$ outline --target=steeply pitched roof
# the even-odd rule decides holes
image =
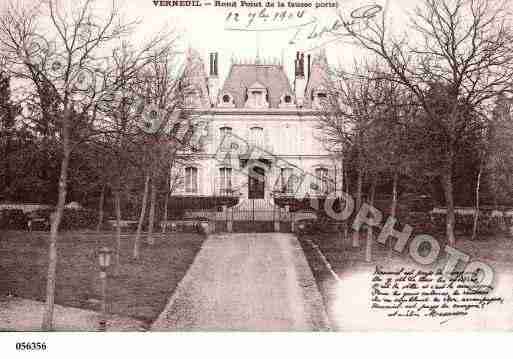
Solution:
[[[311,100],[312,92],[317,89],[322,88],[329,88],[330,80],[328,72],[328,65],[325,52],[322,52],[313,57],[311,68],[311,72],[310,77],[306,86],[305,95],[305,101],[307,104],[311,104]]]
[[[232,95],[234,100],[235,106],[239,108],[244,107],[247,89],[252,87],[255,83],[259,83],[268,90],[270,107],[277,108],[280,102],[280,98],[287,93],[293,95],[290,83],[283,69],[280,65],[241,64],[240,64],[232,64],[229,74],[222,88],[222,93],[228,93]]]
[[[184,84],[188,90],[194,90],[194,92],[187,96],[189,101],[185,101],[190,105],[193,105],[206,108],[210,107],[210,100],[208,95],[207,78],[204,64],[200,54],[196,50],[188,49],[186,53],[184,76]]]

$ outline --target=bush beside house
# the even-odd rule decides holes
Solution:
[[[0,212],[0,229],[9,230],[23,230],[27,229],[27,225],[28,219],[27,215],[20,209],[2,209]]]
[[[61,230],[91,229],[96,227],[98,219],[98,214],[96,211],[82,208],[81,209],[65,208],[60,226]],[[32,230],[48,230],[51,222],[51,217],[55,209],[40,209],[30,213],[29,216],[32,220]]]

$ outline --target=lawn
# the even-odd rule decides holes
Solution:
[[[359,248],[353,248],[349,240],[344,240],[339,234],[315,234],[301,236],[300,242],[309,263],[326,306],[330,318],[334,327],[343,330],[347,329],[352,330],[356,328],[347,328],[346,324],[342,318],[351,316],[348,304],[344,305],[344,313],[340,315],[340,301],[355,300],[347,291],[347,287],[344,287],[345,294],[340,292],[341,285],[354,282],[355,284],[351,291],[367,293],[370,287],[369,278],[377,264],[386,268],[415,267],[413,260],[409,258],[407,249],[401,254],[394,253],[390,260],[387,247],[373,241],[372,262],[368,263],[365,260],[365,246],[366,236],[362,235]],[[472,241],[467,237],[459,235],[457,239],[456,249],[470,256],[471,260],[477,260],[488,263],[506,284],[513,278],[513,270],[511,266],[513,262],[513,239],[507,235],[501,235],[485,237]],[[340,279],[340,283],[336,281],[319,254],[313,245],[318,247]],[[447,257],[443,249],[445,244],[443,238],[440,242],[442,250],[437,265],[444,265]],[[435,238],[439,239],[444,237],[438,233]],[[366,316],[369,312],[365,311],[362,315]]]
[[[347,271],[351,272],[357,269],[363,269],[379,265],[383,265],[400,263],[404,264],[413,263],[408,256],[408,248],[407,246],[401,255],[393,251],[392,259],[389,259],[389,250],[375,240],[372,245],[372,262],[369,263],[365,261],[365,250],[366,234],[362,233],[359,247],[354,249],[351,245],[350,238],[345,241],[341,235],[335,233],[333,234],[327,234],[305,235],[300,237],[300,241],[305,251],[311,259],[311,265],[316,266],[322,262],[317,258],[312,258],[315,253],[312,247],[311,243],[316,244],[339,276],[343,276]],[[506,269],[513,263],[513,239],[507,235],[483,236],[473,242],[468,236],[461,235],[457,237],[456,249],[468,255],[473,259],[483,261],[491,265]],[[440,261],[444,259],[444,252],[443,248],[447,244],[442,234],[432,234],[432,236],[438,240],[442,249],[439,257]]]
[[[142,245],[141,258],[138,262],[133,261],[130,256],[133,243],[133,234],[123,235],[123,244],[121,250],[121,264],[119,275],[114,277],[110,269],[108,291],[109,311],[114,314],[135,318],[149,324],[160,314],[178,283],[182,279],[203,242],[204,236],[198,234],[180,233],[181,234],[157,235],[155,246]],[[58,259],[56,293],[56,303],[61,305],[94,310],[99,310],[100,289],[99,270],[95,253],[102,246],[115,247],[115,235],[110,232],[95,233],[91,232],[66,232],[61,234],[58,245]],[[48,240],[50,234],[43,232],[0,231],[0,296],[11,294],[23,298],[44,301],[46,281]]]

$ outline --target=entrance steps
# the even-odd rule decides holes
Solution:
[[[276,209],[276,207],[274,204],[272,199],[241,199],[238,204],[233,207],[234,210],[249,210],[268,211],[272,211]]]

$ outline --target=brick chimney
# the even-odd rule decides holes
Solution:
[[[208,83],[211,106],[214,107],[218,104],[219,87],[218,66],[218,52],[214,52],[209,54],[209,72]]]
[[[305,89],[306,85],[304,59],[304,53],[300,52],[297,52],[295,62],[294,60],[295,65],[295,69],[294,90],[296,99],[298,107],[302,107],[304,103]]]

